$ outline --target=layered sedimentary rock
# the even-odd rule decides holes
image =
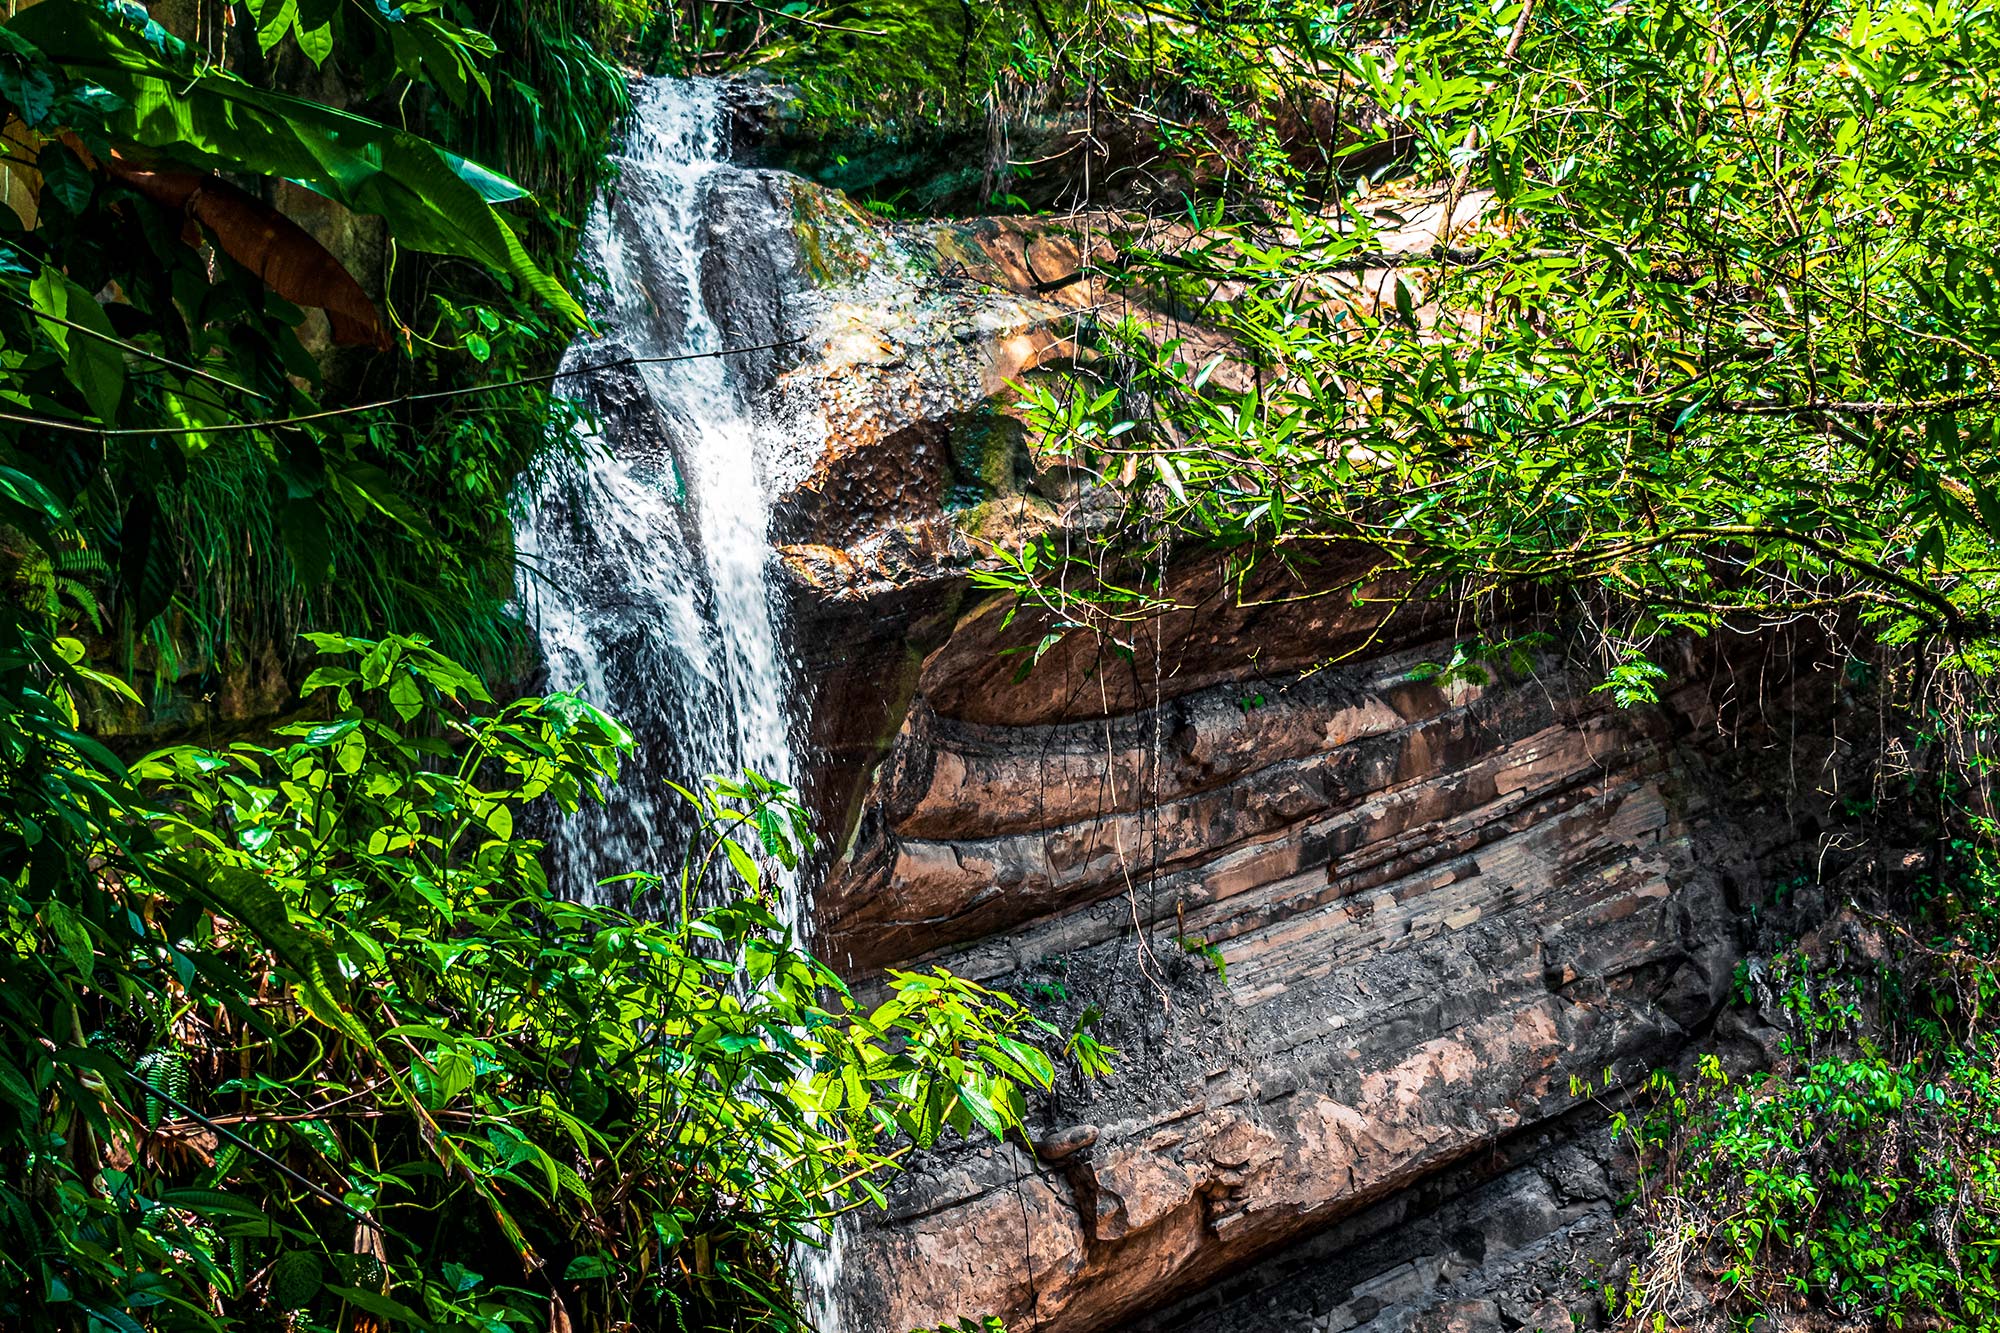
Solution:
[[[1044,1149],[966,1152],[927,1166],[850,1252],[857,1327],[910,1328],[975,1309],[1034,1326],[1083,1330],[1115,1325],[1479,1158],[1566,1114],[1590,1093],[1668,1062],[1720,1005],[1746,943],[1738,924],[1801,831],[1772,794],[1788,790],[1758,742],[1719,731],[1707,680],[1658,709],[1612,710],[1582,673],[1553,666],[1477,688],[1411,679],[1444,642],[1392,643],[1305,678],[1287,664],[1169,651],[1151,678],[1140,660],[1137,707],[1110,706],[1082,662],[1047,661],[1038,697],[961,690],[961,634],[986,651],[976,614],[924,664],[911,714],[871,791],[862,833],[823,896],[832,953],[866,967],[921,958],[1031,994],[1060,994],[1051,1011],[1101,1004],[1124,1056],[1107,1084],[1067,1089],[1042,1128]],[[1338,653],[1364,628],[1334,624],[1307,639]],[[1812,774],[1828,752],[1786,736],[1787,757]],[[1555,1203],[1532,1211],[1553,1233],[1575,1220]]]
[[[835,852],[818,896],[822,951],[864,986],[884,967],[935,962],[1026,996],[1057,1024],[1096,1007],[1118,1071],[1096,1085],[1068,1079],[1037,1113],[1037,1147],[956,1145],[918,1158],[887,1211],[848,1238],[844,1303],[848,1329],[889,1333],[991,1313],[1018,1329],[1556,1329],[1591,1303],[1582,1278],[1607,1233],[1611,1194],[1596,1096],[1677,1057],[1712,1020],[1748,943],[1745,922],[1810,835],[1838,758],[1777,641],[1742,642],[1683,661],[1663,705],[1619,710],[1560,651],[1477,679],[1428,671],[1468,635],[1450,606],[1405,606],[1386,619],[1366,550],[1337,551],[1231,589],[1219,566],[1188,556],[1171,573],[1182,610],[1139,628],[1122,652],[1074,634],[1018,670],[1049,626],[975,590],[970,573],[1022,535],[1101,522],[1078,479],[1037,463],[1009,386],[1075,355],[1074,319],[1103,294],[1075,271],[1099,240],[1006,222],[886,227],[854,214],[837,197],[773,175],[769,205],[790,211],[794,257],[777,324],[805,341],[770,367],[768,411],[813,419],[823,445],[777,504],[773,535],[786,571],[815,763],[810,793]]]

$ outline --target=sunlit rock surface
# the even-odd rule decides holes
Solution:
[[[930,962],[1013,989],[1059,1023],[1096,1004],[1119,1069],[1102,1085],[1065,1084],[1037,1116],[1036,1147],[959,1145],[926,1155],[846,1246],[843,1301],[849,1333],[892,1333],[992,1313],[1016,1329],[1555,1330],[1592,1315],[1587,1279],[1603,1256],[1616,1187],[1598,1094],[1672,1061],[1707,1032],[1776,881],[1796,868],[1839,773],[1820,686],[1794,680],[1782,641],[1734,641],[1683,659],[1660,707],[1613,709],[1590,668],[1551,655],[1478,681],[1427,675],[1467,633],[1450,606],[1405,606],[1386,619],[1364,550],[1335,550],[1226,596],[1219,567],[1190,558],[1172,571],[1185,610],[1137,630],[1127,654],[1068,637],[1023,676],[1020,656],[1049,626],[971,590],[968,572],[1031,532],[1101,523],[1078,479],[1037,463],[1010,386],[1075,356],[1078,313],[1109,298],[1080,265],[1111,253],[1091,223],[884,224],[827,192],[773,173],[768,205],[790,215],[796,300],[769,330],[801,340],[773,360],[765,410],[811,421],[822,445],[778,498],[772,517],[811,733],[809,795],[833,845],[817,901],[821,951],[863,986],[883,968]]]
[[[1574,1259],[1602,1241],[1610,1190],[1549,1184],[1564,1119],[1611,1070],[1621,1084],[1671,1060],[1715,1015],[1750,939],[1745,925],[1807,832],[1792,807],[1810,808],[1831,754],[1826,742],[1790,733],[1785,664],[1759,652],[1702,672],[1662,708],[1612,710],[1588,673],[1551,663],[1480,687],[1413,680],[1413,667],[1448,655],[1450,625],[1416,621],[1392,634],[1332,598],[1232,612],[1217,607],[1165,623],[1160,652],[1119,661],[1066,643],[1017,683],[991,607],[964,610],[918,669],[902,725],[866,788],[856,831],[818,899],[828,954],[857,973],[927,961],[1040,998],[1055,1019],[1100,1004],[1121,1059],[1107,1085],[1066,1088],[1039,1127],[1044,1142],[1089,1141],[1073,1152],[974,1149],[925,1161],[846,1256],[854,1327],[891,1330],[989,1309],[1020,1325],[1086,1330],[1144,1319],[1288,1246],[1341,1232],[1382,1261],[1298,1298],[1296,1322],[1257,1323],[1263,1287],[1214,1295],[1211,1327],[1372,1327],[1503,1328],[1525,1307],[1552,1330],[1591,1305]],[[1465,1213],[1435,1249],[1420,1228],[1445,1205]],[[1227,981],[1179,940],[1220,949]],[[1758,697],[1771,711],[1717,709],[1716,699]]]

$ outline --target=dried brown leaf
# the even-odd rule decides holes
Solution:
[[[326,310],[336,343],[387,350],[392,342],[375,306],[352,274],[310,233],[275,208],[213,174],[141,167],[115,158],[103,164],[112,175],[163,207],[177,210],[206,227],[220,249],[262,279],[271,290],[290,302]]]

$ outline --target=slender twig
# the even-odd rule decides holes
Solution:
[[[121,1068],[119,1072],[143,1089],[173,1107],[187,1117],[201,1124],[255,1156],[324,1202],[347,1213],[358,1223],[372,1227],[378,1225],[373,1219],[334,1196],[275,1157],[215,1121],[209,1119],[172,1095],[148,1083],[133,1071]]]

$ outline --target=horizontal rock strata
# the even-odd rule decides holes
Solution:
[[[1584,1301],[1559,1261],[1600,1243],[1609,1205],[1571,1149],[1586,1097],[1673,1059],[1717,1012],[1775,867],[1790,870],[1835,779],[1833,745],[1802,720],[1826,715],[1825,699],[1795,699],[1783,643],[1758,641],[1680,664],[1677,691],[1660,707],[1613,709],[1592,670],[1553,659],[1477,681],[1431,673],[1465,634],[1448,606],[1385,608],[1367,551],[1329,550],[1305,567],[1267,566],[1244,588],[1199,561],[1176,571],[1180,610],[1137,630],[1123,653],[1074,634],[1019,669],[1048,626],[971,590],[969,572],[1028,533],[1100,523],[1076,478],[1037,464],[1008,387],[1075,354],[1071,318],[1103,295],[1077,268],[1096,242],[1002,222],[879,229],[826,195],[794,185],[794,242],[814,286],[806,347],[776,368],[766,395],[773,414],[812,417],[825,445],[774,511],[814,756],[808,791],[835,853],[817,902],[821,951],[864,986],[885,967],[933,963],[1008,987],[1063,1023],[1094,1005],[1118,1071],[1101,1085],[1066,1083],[1038,1114],[1035,1147],[959,1145],[917,1157],[888,1209],[848,1239],[842,1305],[850,1333],[895,1333],[992,1313],[1017,1330],[1139,1328],[1524,1328]]]
[[[1720,1005],[1744,946],[1737,922],[1801,831],[1783,808],[1825,776],[1826,745],[1786,740],[1806,784],[1765,769],[1770,740],[1719,733],[1709,684],[1690,686],[1667,708],[1611,710],[1585,674],[1550,668],[1478,687],[1413,680],[1413,667],[1448,644],[1403,645],[1356,667],[1223,679],[1213,656],[1189,660],[1184,695],[1160,673],[1153,702],[1108,717],[1076,663],[1058,662],[1034,701],[955,692],[950,642],[926,662],[909,716],[876,780],[861,837],[822,895],[833,955],[867,969],[921,959],[1051,999],[1053,1013],[1099,1003],[1124,1054],[1108,1085],[1068,1089],[1046,1133],[1089,1143],[1048,1161],[1014,1148],[959,1153],[920,1169],[891,1213],[850,1247],[853,1328],[907,1330],[973,1311],[998,1313],[1013,1326],[1089,1330],[1128,1320],[1565,1115],[1590,1085],[1639,1076],[1672,1057]],[[1226,982],[1198,951],[1213,947],[1226,967]]]

